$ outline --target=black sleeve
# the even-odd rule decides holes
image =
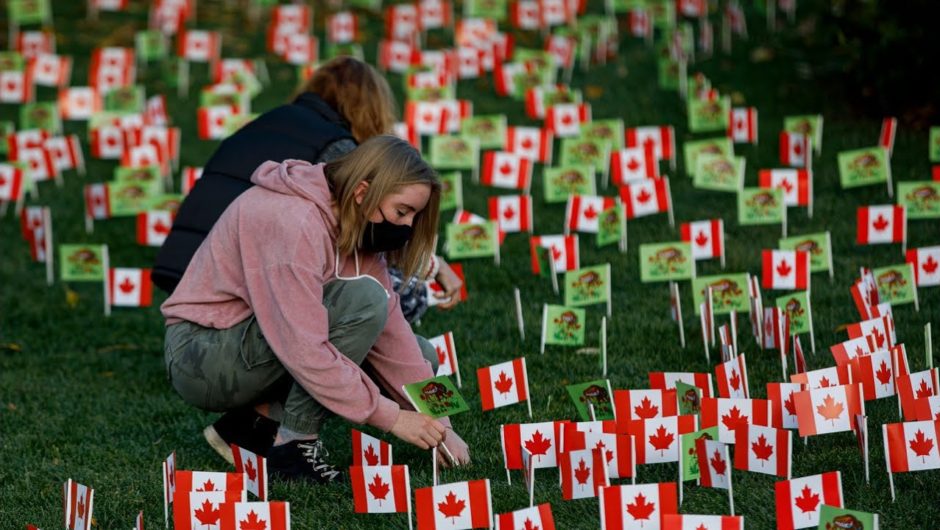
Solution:
[[[333,142],[324,147],[315,163],[320,163],[329,162],[344,155],[357,147],[357,144],[352,140],[344,138]]]

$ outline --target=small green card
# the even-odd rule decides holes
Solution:
[[[676,23],[676,7],[674,2],[666,1],[655,1],[647,3],[649,8],[652,21],[654,27],[660,29],[667,29],[675,27]]]
[[[789,329],[791,334],[798,335],[811,332],[812,328],[812,320],[811,308],[808,291],[795,292],[776,298],[775,303],[776,307],[782,310],[789,318]]]
[[[105,262],[106,245],[63,244],[59,246],[60,274],[62,281],[103,281],[105,274],[104,266]]]
[[[789,116],[784,118],[784,131],[805,134],[809,136],[813,147],[817,154],[821,152],[823,136],[823,119],[822,115],[800,115],[796,116]]]
[[[437,87],[405,87],[407,101],[436,101],[456,99],[456,91],[453,86],[448,85]]]
[[[740,225],[752,225],[775,224],[783,223],[785,219],[786,209],[783,196],[785,190],[778,188],[742,188],[738,194],[738,221]]]
[[[819,233],[809,234],[789,237],[779,240],[778,247],[783,250],[795,250],[807,252],[810,258],[810,268],[811,272],[826,272],[830,270],[831,256],[830,232],[821,232]]]
[[[743,187],[745,174],[745,159],[741,157],[736,157],[723,154],[700,154],[696,159],[696,166],[692,184],[698,188],[718,191],[737,192]]]
[[[135,34],[135,51],[137,59],[143,62],[152,62],[162,60],[168,56],[168,44],[167,39],[161,30],[146,30],[140,31]]]
[[[584,344],[585,334],[585,309],[546,304],[544,311],[543,331],[545,344],[555,345],[578,346]]]
[[[678,91],[680,83],[680,78],[684,75],[685,63],[667,56],[665,57],[660,57],[658,61],[658,87],[663,90],[672,91]]]
[[[729,273],[716,275],[697,277],[692,280],[693,304],[695,315],[699,315],[699,306],[704,300],[706,288],[710,286],[712,289],[713,315],[728,314],[733,310],[739,314],[750,313],[750,302],[748,294],[748,273]]]
[[[716,101],[711,101],[690,97],[688,104],[688,120],[689,130],[694,133],[728,131],[728,126],[731,107],[731,102],[729,97],[720,98]]]
[[[880,147],[868,148],[842,152],[838,153],[838,164],[841,187],[848,188],[888,182],[890,178],[890,159],[886,148]]]
[[[469,137],[447,136],[432,136],[429,141],[430,163],[435,169],[460,169],[471,170],[477,167],[479,163],[479,155],[480,147],[478,139]]]
[[[879,530],[879,518],[878,514],[859,511],[824,504],[820,506],[818,530],[839,530],[843,529],[854,530]]]
[[[6,138],[15,131],[15,125],[12,121],[4,120],[0,122],[0,155],[7,155],[9,147]]]
[[[618,203],[613,206],[602,211],[599,218],[598,225],[598,231],[596,237],[597,247],[601,247],[620,242],[624,237],[626,228],[625,219],[622,206]]]
[[[323,60],[324,62],[337,57],[346,56],[355,58],[360,60],[364,60],[364,54],[362,44],[355,42],[351,42],[347,43],[327,43]]]
[[[916,282],[913,269],[913,264],[909,262],[892,266],[877,268],[872,270],[878,293],[879,301],[889,303],[893,306],[903,304],[914,303],[917,297],[916,288]]]
[[[478,140],[480,149],[491,149],[500,150],[504,149],[507,127],[507,119],[505,115],[482,115],[464,119],[461,123],[461,136],[466,137],[474,138]]]
[[[434,418],[445,417],[470,410],[468,405],[452,381],[446,376],[439,376],[403,386],[404,390],[418,411]]]
[[[40,102],[36,103],[28,103],[20,106],[19,110],[20,130],[41,129],[46,131],[53,135],[58,135],[63,130],[57,103],[53,102]]]
[[[702,389],[694,385],[680,381],[676,381],[675,385],[677,404],[677,410],[679,415],[696,415],[700,414],[701,410]]]
[[[438,174],[441,185],[440,211],[462,208],[463,204],[462,183],[462,177],[460,171],[451,171]]]
[[[929,162],[936,163],[940,162],[940,126],[936,127],[931,127],[929,130],[929,139],[928,150]]]
[[[132,216],[149,209],[155,197],[162,194],[162,183],[158,181],[152,182],[116,181],[107,184],[110,201],[111,217]]]
[[[906,207],[907,219],[923,219],[940,218],[940,182],[934,181],[905,181],[897,183],[897,203]]]
[[[611,294],[610,263],[565,272],[564,278],[565,306],[584,306],[609,302]]]
[[[563,165],[555,167],[545,167],[543,170],[545,202],[550,204],[555,203],[565,203],[570,195],[596,195],[596,189],[594,168],[589,165]]]
[[[146,209],[149,211],[167,211],[176,212],[181,204],[183,199],[182,194],[174,193],[161,193],[151,198],[151,199]]]
[[[607,119],[603,120],[596,120],[582,125],[581,132],[581,136],[585,138],[604,141],[608,142],[609,149],[610,151],[622,149],[624,146],[624,123],[622,119]]]
[[[49,0],[8,0],[8,11],[11,22],[18,26],[36,24],[47,22],[52,23],[52,16],[50,2]]]
[[[601,379],[567,386],[566,388],[577,410],[579,418],[583,421],[599,421],[615,419],[613,407],[613,402],[608,379]],[[589,404],[594,410],[594,418],[591,417]]]
[[[683,147],[684,157],[684,163],[687,173],[690,177],[694,177],[694,173],[697,166],[697,157],[704,154],[723,155],[730,157],[734,156],[732,139],[725,137],[718,137],[708,139],[686,142]]]
[[[140,85],[121,87],[110,90],[105,94],[103,104],[105,111],[121,113],[136,113],[144,111],[145,99],[145,94],[144,87]]]
[[[477,18],[487,18],[500,22],[506,19],[508,4],[506,0],[465,0],[463,12],[464,17]]]
[[[586,165],[591,166],[598,172],[604,172],[609,164],[609,142],[605,140],[595,139],[586,137],[582,134],[581,136],[573,138],[562,138],[560,146],[561,152],[561,165],[565,166],[578,165]]]
[[[698,439],[714,440],[718,440],[718,427],[716,426],[680,435],[680,444],[682,472],[682,477],[683,481],[694,480],[700,478],[700,471],[699,464],[696,452],[696,443]]]
[[[695,261],[692,255],[691,243],[678,241],[640,245],[640,259],[641,283],[692,279],[695,275]]]
[[[564,87],[551,86],[541,88],[542,98],[542,106],[547,109],[552,106],[563,104],[579,104],[583,102],[583,98],[581,90]]]
[[[4,51],[0,53],[0,71],[22,71],[25,67],[25,62],[21,54],[17,52]]]
[[[490,221],[482,224],[463,224],[449,223],[446,228],[448,256],[453,259],[480,257],[494,257],[498,251],[498,232],[496,223]]]
[[[161,180],[160,171],[160,167],[155,166],[138,167],[134,168],[128,167],[115,167],[112,181],[119,183],[133,183],[142,184],[148,186],[154,186],[154,183],[159,184]]]

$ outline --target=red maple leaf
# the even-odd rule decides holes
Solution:
[[[781,276],[785,277],[789,275],[792,270],[792,266],[791,268],[788,263],[785,259],[780,262],[776,268],[776,272]]]
[[[533,434],[532,438],[523,444],[525,448],[531,452],[533,456],[538,456],[545,455],[552,444],[551,440],[543,437],[539,430],[536,430]]]
[[[457,500],[456,495],[451,491],[445,498],[445,502],[438,503],[438,510],[446,517],[454,518],[459,517],[461,513],[465,508],[466,504],[464,500]]]
[[[783,188],[788,195],[792,190],[793,186],[788,179],[783,179],[779,184],[779,187]]]
[[[885,361],[883,360],[879,368],[875,373],[875,375],[880,383],[887,386],[890,381],[892,374]]]
[[[721,421],[729,431],[734,431],[737,426],[744,425],[749,424],[749,416],[741,414],[740,410],[735,406],[733,406],[726,415],[723,415]]]
[[[640,167],[639,164],[636,159],[631,157],[629,161],[626,165],[626,167],[629,171],[634,172]]]
[[[889,224],[882,214],[879,214],[877,218],[873,221],[872,226],[876,231],[883,231]]]
[[[446,357],[447,353],[446,350],[438,346],[436,346],[436,350],[438,358],[439,364],[444,364]]]
[[[874,338],[875,336],[876,345],[879,349],[882,348],[887,337],[881,333],[876,327],[873,331]]]
[[[833,386],[826,376],[824,376],[820,379],[819,383],[819,387],[822,388]]]
[[[194,510],[193,515],[204,525],[215,525],[218,521],[220,517],[220,509],[216,508],[213,508],[213,504],[208,500],[205,500],[199,509]]]
[[[832,396],[827,394],[823,401],[823,404],[816,407],[819,414],[825,419],[831,420],[834,426],[835,420],[839,418],[844,410],[844,405],[835,401]]]
[[[916,398],[923,398],[930,397],[934,394],[932,388],[928,386],[926,379],[922,379],[921,383],[916,392]]]
[[[215,491],[215,486],[211,479],[209,479],[202,485],[201,489],[197,489],[196,491]]]
[[[257,475],[257,471],[253,464],[253,459],[249,459],[244,466],[245,473],[247,474],[249,480],[253,482],[255,481]]]
[[[374,466],[379,464],[379,455],[375,451],[373,444],[369,444],[367,448],[363,453],[363,457],[368,465]]]
[[[135,289],[136,285],[133,281],[131,281],[129,277],[125,277],[124,279],[118,286],[121,291],[126,294],[131,293]],[[208,491],[210,490],[205,490]]]
[[[390,488],[389,484],[385,483],[381,479],[377,473],[373,479],[373,480],[368,486],[368,490],[376,500],[385,500]]]
[[[165,235],[169,233],[170,229],[167,225],[163,223],[163,221],[158,219],[152,227],[152,231],[157,234]]]
[[[525,519],[523,530],[539,530],[540,527],[538,525],[534,525],[532,521],[528,518]]]
[[[84,516],[85,505],[83,501],[83,498],[79,497],[77,504],[77,514],[80,519]]]
[[[553,260],[556,260],[560,258],[562,254],[562,251],[555,246],[553,244],[550,248],[552,254]]]
[[[650,419],[656,417],[659,411],[658,407],[653,405],[648,396],[645,396],[638,406],[634,406],[634,412],[639,419]]]
[[[583,216],[587,219],[591,219],[595,218],[598,214],[598,213],[594,208],[593,204],[589,204],[583,213]]]
[[[513,206],[507,206],[507,208],[503,210],[502,214],[504,218],[508,220],[512,219],[515,215],[515,210],[511,207]]]
[[[527,150],[532,148],[534,144],[534,143],[531,138],[527,137],[526,137],[520,142],[521,147]]]
[[[511,173],[513,169],[512,165],[508,163],[505,163],[500,166],[499,170],[502,174],[507,175]]]
[[[736,370],[732,369],[731,377],[729,379],[729,384],[734,391],[736,391],[739,389],[741,380]]]
[[[708,530],[707,526],[706,528],[704,524],[704,523],[700,525],[694,530]]]
[[[695,239],[695,243],[699,246],[704,247],[709,242],[709,238],[704,231],[699,231]]]
[[[812,492],[814,491],[805,485],[801,491],[801,495],[795,499],[795,505],[804,513],[811,512],[815,512],[820,501],[819,499],[819,495]]]
[[[938,261],[934,260],[932,255],[928,255],[928,256],[922,267],[926,274],[933,274],[937,270],[938,266]]]
[[[718,450],[716,449],[711,459],[709,459],[709,463],[718,475],[724,475],[725,473],[727,463],[721,456]]]
[[[635,496],[633,503],[627,503],[626,508],[627,512],[636,520],[644,519],[645,520],[649,520],[650,516],[654,512],[656,507],[655,503],[648,503],[645,497],[642,493]]]
[[[909,445],[912,451],[918,456],[922,456],[922,462],[926,461],[925,457],[929,456],[933,449],[934,443],[933,439],[926,438],[923,432],[919,428],[913,439],[909,441]]]
[[[494,388],[501,393],[508,393],[512,387],[513,383],[512,378],[507,378],[505,373],[502,370],[498,379],[494,383]]]
[[[646,203],[652,196],[645,187],[640,192],[636,197],[636,200],[641,204]]]
[[[570,114],[564,114],[561,118],[561,123],[565,125],[569,125],[573,123],[574,119],[573,118]]]
[[[591,468],[586,467],[584,459],[582,458],[579,463],[578,467],[574,469],[573,473],[575,478],[580,485],[585,485],[590,477],[591,473]]]
[[[5,186],[7,182],[7,181],[1,174],[0,176],[0,187]]]
[[[767,441],[763,434],[758,437],[757,442],[751,444],[751,448],[757,459],[768,461],[774,450],[774,446],[770,444],[767,444]]]
[[[802,153],[802,145],[799,143],[795,143],[792,148],[793,155],[794,154],[798,156]]]
[[[259,519],[258,515],[251,509],[245,519],[239,522],[239,530],[266,530],[267,526],[265,519]]]
[[[649,443],[656,449],[661,451],[661,455],[670,447],[674,440],[674,435],[665,429],[664,425],[660,425],[660,427],[656,430],[655,434],[649,437]]]
[[[603,440],[598,440],[594,447],[594,449],[601,451],[605,458],[605,462],[610,463],[613,459],[613,451],[606,449],[606,445],[604,444]]]

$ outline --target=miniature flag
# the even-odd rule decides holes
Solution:
[[[716,440],[718,435],[716,426],[711,428],[694,431],[680,436],[680,471],[683,482],[691,480],[696,480],[700,478],[701,471],[698,459],[696,453],[696,445],[699,439],[710,440]]]
[[[519,470],[523,468],[522,447],[531,453],[533,459],[532,464],[533,469],[557,467],[558,442],[561,438],[562,431],[567,421],[550,421],[548,422],[521,424],[506,424],[501,426],[500,431],[501,442],[505,466],[507,470]]]
[[[353,466],[388,466],[392,464],[392,448],[389,443],[362,432],[355,429],[351,429],[352,451],[352,456]]]
[[[744,530],[744,516],[714,515],[675,514],[663,514],[661,530]]]
[[[220,528],[230,528],[268,530],[291,530],[289,502],[241,502],[227,502],[220,506]]]
[[[701,486],[710,488],[727,489],[731,488],[730,464],[727,445],[715,440],[701,438],[696,441],[695,451],[699,464]]]
[[[600,517],[602,530],[626,530],[638,528],[657,528],[666,514],[678,514],[677,490],[675,482],[662,483],[612,486],[601,489],[600,497]]]
[[[611,182],[618,186],[626,184],[636,180],[660,178],[658,162],[654,156],[651,148],[637,147],[635,148],[626,148],[612,151],[610,155],[610,168]]]
[[[64,87],[69,85],[72,66],[72,60],[70,57],[60,56],[49,53],[42,53],[29,62],[30,75],[34,83],[38,85],[52,87]]]
[[[912,264],[914,268],[917,287],[940,286],[940,246],[933,246],[929,247],[922,247],[908,250],[906,256],[906,261]]]
[[[858,528],[868,530],[879,530],[879,515],[874,513],[863,512],[855,510],[827,505],[823,504],[820,508],[818,530],[833,530],[850,525],[848,528]]]
[[[531,184],[532,170],[532,162],[528,159],[514,153],[504,152],[485,152],[483,159],[483,169],[481,177],[481,184],[501,188],[528,190]]]
[[[599,229],[600,214],[604,211],[616,205],[616,199],[612,197],[573,195],[569,198],[566,206],[565,221],[566,231],[574,231],[590,233],[597,233]]]
[[[92,525],[92,515],[94,495],[94,489],[76,482],[69,478],[64,484],[63,488],[65,509],[64,514],[65,528],[69,530],[90,530]]]
[[[770,426],[770,409],[768,400],[758,399],[706,398],[702,398],[702,407],[701,422],[703,428],[718,426],[719,441],[730,444],[735,444],[735,432],[738,427],[744,425],[753,425]]]
[[[175,452],[172,452],[162,464],[165,521],[168,528],[169,506],[173,501],[176,489],[175,480],[176,467],[175,464]]]
[[[29,171],[29,176],[32,181],[38,182],[56,179],[60,174],[53,161],[50,151],[44,147],[19,149],[15,161],[11,156],[11,160],[25,164]]]
[[[806,134],[800,133],[784,131],[780,133],[780,158],[781,164],[791,167],[804,168],[808,167],[811,155],[810,150],[810,136]]]
[[[502,196],[490,197],[488,201],[490,219],[497,222],[500,230],[505,233],[532,232],[534,226],[531,199],[531,195],[514,195],[510,196]]]
[[[330,43],[337,43],[337,44],[354,42],[358,36],[358,22],[356,14],[350,11],[343,11],[334,14],[327,17],[326,26],[327,24],[327,41]]]
[[[781,530],[792,530],[804,528],[816,528],[819,522],[820,508],[822,504],[841,507],[843,502],[841,479],[841,472],[836,471],[820,474],[777,482],[775,486],[776,510],[776,520],[777,528]]]
[[[379,42],[378,59],[378,65],[381,70],[388,71],[401,74],[406,72],[411,66],[411,58],[415,51],[415,45],[408,42],[393,40],[382,40]]]
[[[573,427],[578,424],[568,424],[564,434],[565,451],[585,449],[592,449],[603,452],[609,478],[627,478],[636,476],[635,469],[634,441],[632,435],[592,430],[588,432],[580,431]]]
[[[178,35],[178,45],[177,52],[178,56],[188,61],[197,62],[212,62],[220,58],[221,48],[221,34],[215,31],[195,30],[187,30]]]
[[[658,389],[632,389],[628,390],[614,390],[614,401],[618,425],[621,425],[624,432],[630,425],[629,421],[658,418],[677,415],[677,402],[675,389],[670,391]]]
[[[786,311],[775,307],[764,308],[763,325],[763,348],[768,349],[778,349],[784,357],[789,348],[790,332],[790,323]]]
[[[525,358],[521,357],[517,359],[477,369],[477,375],[483,411],[486,411],[528,400],[528,385]]]
[[[530,251],[533,274],[542,274],[544,268],[548,266],[539,260],[538,249],[543,248],[549,251],[552,259],[555,272],[564,272],[579,268],[579,256],[578,235],[552,235],[534,236],[530,238]]]
[[[679,381],[695,386],[702,389],[703,397],[713,397],[711,373],[675,372],[650,372],[648,376],[650,388],[666,390],[676,389],[676,383]]]
[[[402,465],[377,465],[361,466],[355,465],[350,467],[349,473],[353,497],[354,509],[356,513],[394,513],[411,512],[411,492],[408,466]]]
[[[742,470],[756,472],[787,478],[791,477],[792,457],[792,432],[784,429],[749,424],[738,427],[735,432],[735,445],[734,468]]]
[[[940,394],[940,381],[938,381],[938,369],[934,368],[908,374],[897,373],[895,382],[898,396],[904,419],[909,422],[917,418],[916,400],[926,398]]]
[[[267,501],[268,481],[266,458],[234,444],[230,444],[232,451],[235,464],[236,472],[245,474],[246,480],[246,489],[262,501]]]
[[[679,440],[681,435],[696,431],[698,427],[698,417],[693,415],[684,415],[632,421],[629,425],[629,432],[635,439],[635,460],[637,464],[649,464],[671,462],[679,462]]]
[[[885,424],[883,427],[886,461],[889,473],[908,472],[940,468],[940,420],[927,420]]]
[[[883,119],[880,132],[878,145],[887,150],[888,156],[892,154],[894,145],[897,127],[897,119],[893,117],[888,117]]]
[[[895,395],[895,382],[891,352],[887,348],[870,354],[855,357],[848,361],[853,375],[852,379],[862,384],[864,398],[866,401]]]
[[[566,272],[564,276],[564,283],[565,305],[578,307],[602,303],[608,303],[608,315],[610,314],[609,307],[611,300],[611,272],[610,263],[599,265]]]
[[[107,250],[107,245],[59,245],[60,260],[60,276],[63,281],[104,281],[106,274],[104,267]]]
[[[29,77],[29,71],[5,70],[7,71],[0,71],[0,103],[24,104],[33,100],[33,86],[32,81]]]
[[[572,500],[596,497],[601,489],[610,484],[603,452],[595,449],[565,451],[559,457],[558,467],[560,471],[562,495],[563,500]]]
[[[197,530],[208,525],[221,525],[220,521],[224,505],[247,500],[245,490],[207,491],[185,491],[177,490],[173,503],[174,525],[174,530]]]
[[[905,207],[898,205],[858,206],[857,213],[857,244],[861,245],[885,243],[894,243],[906,241],[906,222]]]
[[[10,164],[0,163],[0,202],[15,202],[21,199],[23,195],[24,185],[24,173],[22,168]]]
[[[544,198],[546,203],[566,203],[571,196],[579,195],[584,196],[592,196],[596,194],[595,169],[591,164],[564,164],[559,166],[543,168],[543,180]]]
[[[197,126],[199,139],[206,140],[218,140],[223,138],[226,134],[226,120],[239,114],[239,110],[237,106],[231,105],[215,105],[217,106],[200,107],[197,112]]]
[[[505,146],[505,151],[515,154],[532,161],[548,165],[552,163],[553,145],[553,135],[546,129],[531,127],[525,127],[509,126],[507,130]]]
[[[765,169],[759,171],[759,188],[778,188],[783,190],[784,203],[788,206],[809,206],[812,202],[812,172],[807,169]]]
[[[797,413],[800,436],[808,436],[853,430],[855,427],[852,420],[855,414],[864,414],[864,402],[861,395],[860,385],[856,384],[833,386],[801,391],[794,394],[794,402]]]
[[[879,147],[852,150],[838,153],[837,158],[841,184],[843,188],[847,188],[882,183],[887,183],[890,195],[891,185],[891,172],[890,159],[887,149]]]
[[[591,121],[591,108],[589,104],[581,103],[566,103],[549,106],[546,110],[545,121],[545,128],[554,135],[561,138],[566,137],[574,137],[580,135],[581,125]]]
[[[620,197],[625,206],[627,220],[663,212],[671,212],[672,206],[668,178],[657,178],[640,181],[636,181],[620,187]]]
[[[418,530],[432,530],[445,528],[451,530],[482,528],[492,528],[493,518],[489,479],[484,479],[438,485],[415,490],[415,507]]]
[[[566,386],[566,390],[575,406],[582,421],[607,420],[613,420],[615,416],[611,387],[609,381],[605,379],[585,382]],[[593,418],[590,410],[593,406],[594,416]]]
[[[696,221],[680,224],[681,240],[692,243],[692,255],[695,260],[699,260],[724,257],[724,237],[723,220],[719,219]]]
[[[437,376],[445,376],[457,374],[459,379],[459,366],[452,332],[449,331],[443,334],[426,339],[435,347],[438,359],[438,368],[435,374]]]
[[[771,406],[772,420],[771,425],[777,428],[788,429],[794,429],[798,428],[798,421],[794,399],[794,394],[803,390],[803,385],[796,383],[767,383],[767,396]]]
[[[940,395],[935,395],[925,398],[919,398],[915,400],[916,420],[940,420]]]
[[[176,493],[223,491],[245,491],[246,476],[242,473],[234,473],[176,470],[174,480]]]
[[[555,526],[550,503],[546,503],[497,515],[497,530],[555,530]]]
[[[837,365],[843,365],[858,357],[866,356],[872,354],[876,349],[872,342],[874,338],[866,337],[860,337],[852,339],[830,346],[830,351]]]
[[[876,279],[879,301],[883,304],[889,304],[893,306],[910,303],[914,303],[916,309],[920,309],[917,295],[915,274],[913,264],[906,262],[902,264],[872,269],[872,273]]]
[[[469,407],[451,380],[445,376],[440,376],[402,386],[403,390],[417,411],[428,415],[434,418],[438,418],[448,416],[469,410]]]
[[[168,235],[172,226],[174,214],[170,211],[147,211],[137,214],[137,240],[138,244],[157,247],[162,246]]]
[[[809,287],[810,271],[809,256],[806,252],[783,250],[762,250],[762,287],[766,289],[780,289],[805,290]]]
[[[644,127],[629,128],[625,130],[625,147],[647,147],[651,148],[654,155],[658,160],[669,160],[674,162],[676,150],[675,145],[675,135],[673,126],[642,126]]]
[[[451,2],[444,0],[421,0],[417,3],[418,13],[418,19],[419,27],[423,30],[451,27],[453,23],[453,8]]]
[[[758,116],[756,107],[736,107],[731,109],[728,126],[727,135],[736,143],[745,143],[756,144],[758,137],[757,117]]]
[[[109,273],[109,283],[110,305],[120,307],[149,307],[152,302],[152,287],[150,279],[150,269],[126,268],[110,268]]]
[[[112,160],[116,160],[120,159],[124,151],[124,132],[120,127],[111,125],[102,125],[91,130],[90,135],[90,142],[91,154],[94,158]]]
[[[73,134],[68,136],[62,136],[50,138],[46,140],[44,146],[48,152],[55,170],[60,173],[67,170],[78,169],[83,174],[85,170],[84,165],[84,158],[78,136]]]
[[[745,354],[742,353],[726,362],[718,365],[715,368],[718,396],[722,398],[749,398],[748,380]]]
[[[890,314],[881,316],[877,316],[860,322],[847,325],[846,328],[849,338],[855,338],[872,336],[874,348],[874,350],[895,346],[896,338],[893,319]]]

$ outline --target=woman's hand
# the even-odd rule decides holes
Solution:
[[[461,466],[470,464],[471,462],[468,445],[449,427],[446,430],[445,437],[442,443],[446,446],[456,461],[456,464]],[[446,468],[455,465],[447,456],[442,449],[439,448],[437,457],[439,464]]]
[[[428,449],[438,446],[445,436],[445,427],[438,421],[424,414],[406,410],[400,410],[397,418],[390,432],[403,441],[410,443],[422,449]]]
[[[438,257],[440,270],[434,279],[445,289],[442,293],[435,293],[432,295],[441,300],[446,300],[437,306],[443,309],[450,309],[460,302],[460,291],[463,285],[463,281],[443,259]]]

